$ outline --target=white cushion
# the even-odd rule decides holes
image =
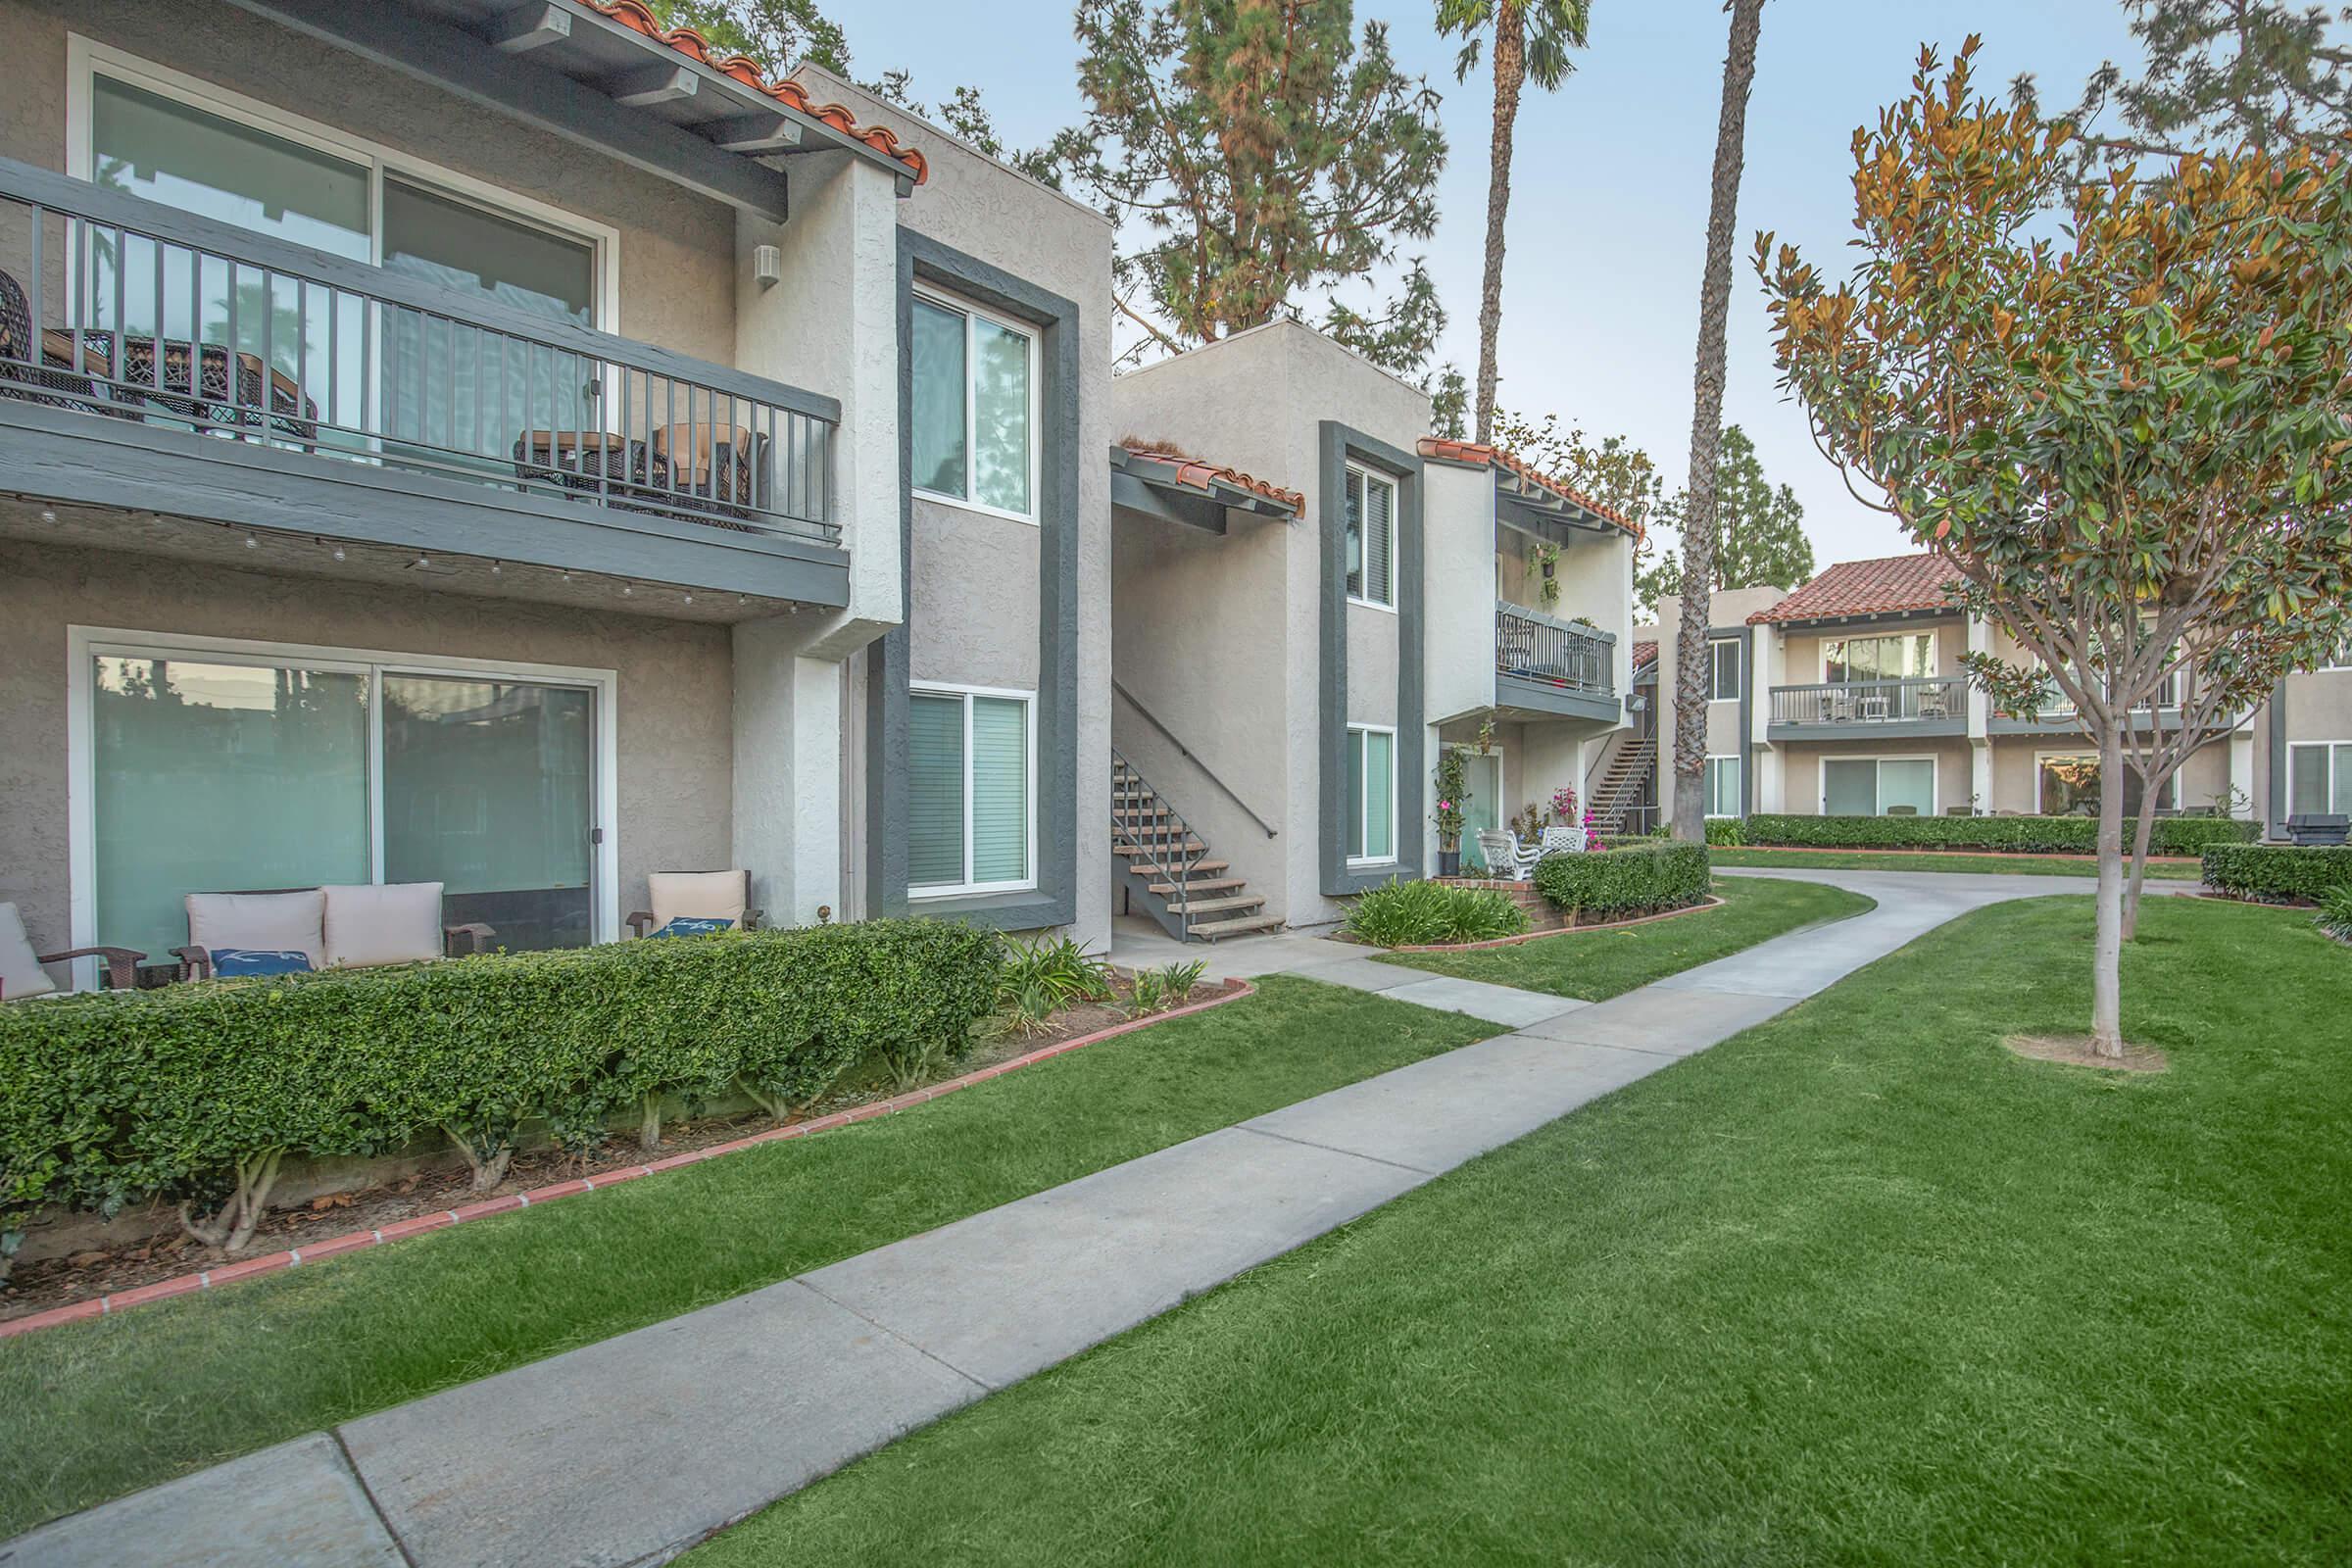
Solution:
[[[323,966],[323,895],[315,890],[261,894],[218,893],[189,894],[184,897],[190,945],[207,949],[301,951],[314,969]]]
[[[323,889],[325,959],[328,966],[360,966],[443,957],[442,907],[443,882],[385,885],[328,886]]]
[[[28,938],[18,906],[11,903],[0,903],[0,1000],[12,1001],[51,993],[58,988],[37,959],[36,953]]]
[[[746,908],[745,874],[740,870],[694,873],[650,873],[648,894],[656,931],[675,917],[725,918],[740,929]]]

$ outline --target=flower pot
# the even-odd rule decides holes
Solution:
[[[1460,873],[1460,855],[1459,848],[1453,849],[1441,849],[1438,853],[1438,874],[1442,877],[1457,877]]]

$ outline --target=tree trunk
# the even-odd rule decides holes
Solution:
[[[2136,939],[2136,924],[2159,796],[2162,788],[2162,780],[2145,788],[2133,834],[2123,906],[2122,940],[2128,943]]]
[[[1483,445],[1493,442],[1498,379],[1497,356],[1505,245],[1504,231],[1509,197],[1515,124],[1525,75],[1524,13],[1516,0],[1505,0],[1496,7],[1493,64],[1494,86],[1489,201],[1479,325],[1480,353],[1475,408],[1475,439]]]
[[[1706,651],[1715,542],[1717,461],[1721,432],[1733,238],[1743,161],[1744,121],[1752,80],[1763,0],[1733,0],[1729,47],[1725,68],[1701,289],[1687,509],[1682,524],[1684,566],[1676,650],[1672,821],[1674,837],[1689,843],[1704,840],[1703,781],[1706,750]]]
[[[2125,866],[2121,780],[2124,766],[2122,734],[2111,718],[2100,736],[2101,783],[2099,817],[2091,1048],[2095,1054],[2122,1057],[2123,1042],[2120,1024],[2120,967],[2123,933]]]

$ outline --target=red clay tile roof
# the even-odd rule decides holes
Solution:
[[[1300,492],[1280,487],[1232,467],[1215,465],[1175,448],[1156,446],[1128,441],[1123,448],[1133,455],[1178,466],[1178,483],[1204,485],[1210,479],[1219,480],[1287,506],[1296,514],[1303,515],[1304,497]]]
[[[840,104],[814,102],[801,84],[789,79],[765,80],[758,62],[741,55],[724,55],[691,27],[665,28],[642,0],[586,0],[587,5],[640,33],[726,74],[753,88],[861,141],[909,170],[918,185],[927,178],[927,162],[919,150],[901,146],[894,131],[881,125],[859,126],[851,111]]]
[[[1508,450],[1494,446],[1432,436],[1421,438],[1417,448],[1424,458],[1498,467],[1556,496],[1563,498],[1622,528],[1637,539],[1642,538],[1644,530],[1613,510],[1603,506],[1559,481],[1538,471]]]
[[[1944,586],[1956,577],[1950,565],[1932,554],[1921,554],[1834,564],[1781,601],[1747,617],[1750,624],[1840,619],[1894,612],[1956,608]]]
[[[1637,673],[1656,662],[1659,653],[1659,644],[1654,641],[1638,641],[1633,644],[1632,668]]]

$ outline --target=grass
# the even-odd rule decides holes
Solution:
[[[2352,959],[2298,913],[2164,899],[2150,904],[2126,967],[2127,1033],[2170,1054],[2168,1074],[2133,1078],[2016,1058],[1999,1042],[2010,1031],[2080,1031],[2087,1002],[2090,907],[2082,898],[2004,904],[1965,917],[1762,1027],[1656,1074],[1113,1342],[878,1452],[703,1547],[692,1568],[806,1561],[1106,1564],[1535,1562],[1668,1564],[2344,1562],[2352,1547],[2352,1255],[2342,1214],[2352,1184]]]
[[[1755,878],[1719,880],[1715,890],[1722,906],[1617,930],[1599,929],[1508,946],[1455,953],[1396,955],[1388,961],[1444,974],[1589,1001],[1601,1001],[1666,976],[1740,951],[1801,926],[1859,913],[1873,906],[1871,899],[1822,884]]]
[[[1710,850],[1710,861],[1716,865],[1825,869],[1957,872],[2095,878],[2098,868],[2094,859],[2053,856],[1980,854],[1966,852],[1777,850],[1751,847],[1715,847]],[[2150,859],[2145,873],[2150,880],[2198,880],[2202,863],[2195,859]]]
[[[1252,997],[1028,1068],[915,1109],[801,1141],[762,1147],[547,1207],[483,1221],[102,1318],[0,1343],[0,1540],[47,1519],[285,1439],[709,1304],[1500,1031],[1491,1023],[1279,975]]]

